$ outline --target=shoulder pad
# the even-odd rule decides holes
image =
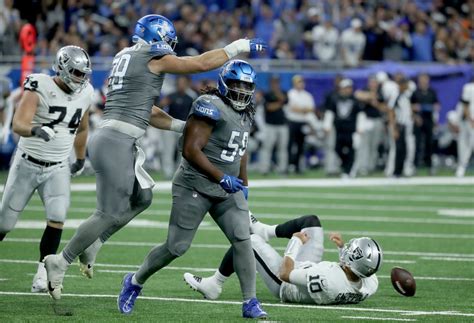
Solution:
[[[205,95],[207,96],[202,96],[195,100],[192,107],[190,114],[215,121],[218,121],[220,118],[221,112],[213,102],[212,97]]]
[[[41,75],[39,74],[30,74],[30,75],[26,77],[23,84],[24,90],[34,91],[38,91],[39,81],[41,79]]]
[[[158,57],[168,55],[176,55],[176,53],[174,52],[169,44],[163,41],[158,42],[154,43],[150,46],[149,53],[154,57]]]

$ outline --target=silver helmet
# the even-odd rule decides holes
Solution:
[[[87,86],[90,74],[92,73],[90,57],[85,50],[77,46],[65,46],[58,50],[55,61],[53,65],[53,69],[59,77],[66,85],[70,89],[75,93],[78,93]]]
[[[340,258],[341,264],[350,268],[353,273],[362,278],[368,277],[377,272],[382,264],[383,253],[378,243],[373,239],[366,237],[352,239],[345,245],[341,253]]]

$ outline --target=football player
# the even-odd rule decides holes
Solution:
[[[74,259],[79,256],[83,274],[92,278],[92,265],[101,246],[108,238],[151,204],[153,180],[142,168],[145,156],[137,141],[143,136],[148,125],[161,129],[182,132],[185,122],[174,119],[153,104],[159,96],[166,73],[178,74],[203,72],[217,68],[236,55],[246,52],[256,52],[264,50],[265,44],[259,40],[240,39],[221,49],[215,49],[195,57],[176,57],[173,50],[177,42],[176,31],[171,21],[161,15],[148,15],[138,20],[133,38],[135,45],[124,49],[115,56],[109,79],[102,125],[91,138],[88,146],[91,163],[96,172],[97,190],[97,208],[93,215],[80,225],[75,234],[59,255],[52,255],[44,259],[50,285],[50,293],[55,300],[60,298],[64,274]]]
[[[65,46],[58,51],[53,69],[56,73],[54,77],[44,74],[30,74],[24,82],[24,91],[13,119],[13,131],[21,136],[6,182],[0,210],[0,240],[4,239],[5,235],[13,229],[19,216],[34,193],[36,189],[45,207],[47,224],[39,246],[40,254],[37,272],[33,279],[32,292],[47,292],[46,270],[42,261],[45,256],[56,253],[60,242],[63,226],[70,201],[70,175],[76,176],[82,172],[84,165],[88,127],[88,110],[91,104],[93,89],[88,80],[91,70],[91,62],[88,54],[84,49],[74,46]],[[74,145],[77,160],[70,166],[67,160]]]
[[[118,298],[119,311],[125,314],[131,313],[136,299],[146,281],[156,272],[187,251],[204,216],[209,212],[231,243],[235,260],[235,270],[240,281],[244,303],[242,309],[244,318],[262,318],[268,315],[262,310],[256,297],[255,284],[255,261],[250,240],[248,214],[248,207],[246,199],[247,189],[247,147],[251,125],[255,112],[252,98],[255,91],[255,81],[256,75],[251,65],[241,60],[233,60],[224,65],[219,75],[218,88],[208,88],[193,104],[189,113],[185,130],[180,142],[183,158],[173,180],[172,192],[173,200],[166,243],[152,249],[136,273],[129,273],[124,278],[122,290]]]
[[[261,223],[252,216],[251,235],[252,245],[257,262],[257,270],[272,294],[283,302],[314,304],[321,305],[359,303],[375,293],[378,287],[378,280],[375,274],[380,268],[382,261],[382,250],[375,240],[365,237],[353,239],[344,245],[341,235],[337,233],[330,234],[330,238],[339,248],[340,262],[321,261],[323,252],[323,233],[318,216],[310,215],[286,222],[277,226],[272,226]],[[185,282],[208,299],[217,299],[221,292],[223,284],[233,272],[233,262],[232,253],[228,250],[219,268],[213,276],[205,278],[186,273],[184,275]],[[283,257],[265,241],[268,237],[291,237]]]
[[[458,164],[456,172],[456,177],[464,177],[472,152],[474,149],[474,77],[470,82],[464,85],[461,98],[461,108],[459,112],[460,116],[458,142]]]

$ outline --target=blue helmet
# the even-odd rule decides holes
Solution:
[[[173,24],[170,20],[163,16],[154,14],[153,14],[142,17],[138,20],[135,26],[135,30],[133,38],[132,37],[133,42],[137,42],[141,40],[149,44],[154,43],[160,41],[164,41],[170,45],[173,51],[178,41],[177,42],[177,38],[176,31]]]
[[[233,60],[225,63],[219,74],[218,85],[218,90],[221,95],[229,99],[234,109],[238,111],[244,110],[248,106],[252,99],[255,89],[256,73],[251,65],[245,61],[241,60]]]

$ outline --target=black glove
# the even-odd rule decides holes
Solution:
[[[71,176],[74,177],[79,176],[82,172],[84,168],[85,160],[86,159],[77,159],[76,162],[73,163],[70,168],[71,170]]]
[[[31,131],[32,136],[35,136],[41,138],[47,142],[54,138],[56,133],[55,132],[52,128],[45,126],[36,126],[32,128]]]

